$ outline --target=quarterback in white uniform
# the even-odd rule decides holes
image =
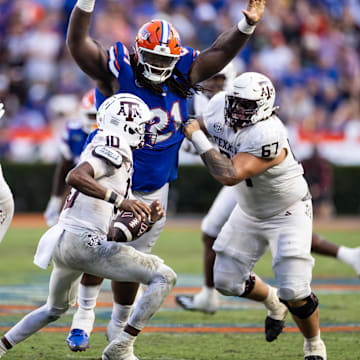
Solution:
[[[213,247],[216,253],[214,269],[214,280],[216,289],[225,295],[240,296],[265,303],[271,291],[267,285],[252,272],[253,267],[269,247],[273,257],[273,268],[278,288],[278,295],[281,301],[288,308],[304,337],[304,348],[305,360],[326,360],[326,348],[320,337],[318,314],[318,300],[311,290],[312,269],[314,261],[310,254],[312,229],[312,206],[307,184],[303,176],[302,166],[294,159],[288,143],[285,127],[276,115],[274,106],[275,90],[270,80],[259,73],[245,73],[234,80],[230,90],[218,94],[211,100],[203,121],[194,121],[185,127],[185,136],[193,142],[212,176],[224,185],[234,186],[237,204],[218,236]],[[204,133],[205,131],[218,146],[221,152],[216,151]]]
[[[150,206],[142,202],[128,198],[133,168],[132,150],[144,145],[145,124],[152,120],[152,114],[145,103],[139,98],[130,94],[118,94],[107,99],[100,107],[97,120],[99,132],[88,146],[81,156],[79,165],[68,174],[67,181],[73,188],[60,215],[59,223],[48,230],[41,238],[35,258],[35,263],[44,269],[52,258],[54,266],[51,276],[47,303],[29,314],[3,336],[0,342],[0,357],[15,345],[58,318],[71,306],[75,304],[78,285],[83,271],[88,273],[118,281],[133,281],[148,285],[121,334],[106,347],[102,356],[102,360],[138,360],[133,353],[133,345],[136,337],[151,317],[159,308],[171,290],[176,280],[176,274],[156,256],[142,253],[125,244],[106,240],[115,207],[132,212],[139,218],[151,216],[151,221],[158,221],[165,213],[157,200]]]
[[[4,178],[2,171],[1,164],[0,166],[0,242],[1,242],[10,225],[12,219],[14,214],[14,202],[13,197],[11,191]],[[0,103],[0,120],[5,113],[5,112],[3,103]]]

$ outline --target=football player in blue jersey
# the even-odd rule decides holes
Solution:
[[[197,84],[211,77],[217,73],[237,55],[255,29],[256,24],[262,17],[265,7],[266,0],[249,0],[247,9],[243,11],[242,19],[230,29],[221,34],[211,46],[200,53],[192,48],[181,45],[179,34],[173,26],[164,20],[154,20],[147,23],[140,28],[135,41],[134,53],[130,54],[126,47],[120,42],[116,43],[107,51],[96,41],[89,36],[89,31],[95,0],[78,0],[71,14],[67,36],[67,43],[73,57],[83,71],[96,81],[96,105],[99,106],[107,97],[120,92],[132,93],[143,99],[155,115],[155,121],[146,128],[148,132],[158,134],[156,143],[147,138],[147,147],[134,151],[134,173],[132,181],[132,191],[134,196],[147,203],[159,200],[166,212],[169,183],[177,177],[178,152],[184,137],[182,133],[183,124],[187,119],[186,99],[197,89]],[[71,350],[76,351],[84,350],[89,346],[88,337],[91,333],[94,319],[94,310],[102,279],[84,274],[79,290],[79,309],[75,315],[67,341]],[[113,282],[114,304],[111,320],[107,329],[108,340],[114,339],[123,327],[130,313],[139,284]],[[135,248],[144,252],[150,252],[165,223],[165,216],[143,237],[131,243]]]
[[[92,89],[83,96],[80,106],[81,118],[77,121],[69,121],[66,125],[66,129],[62,137],[60,146],[61,158],[58,164],[57,164],[53,180],[51,196],[44,213],[45,220],[48,226],[52,226],[56,224],[60,213],[67,186],[65,180],[67,174],[77,163],[79,159],[88,135],[96,128],[96,115],[97,111],[95,105],[95,89]]]

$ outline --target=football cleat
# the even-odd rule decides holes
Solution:
[[[281,333],[285,325],[285,321],[283,320],[277,320],[270,318],[272,317],[267,316],[265,320],[265,331],[266,341],[271,342],[277,339],[277,338]]]
[[[89,337],[84,330],[80,329],[71,329],[69,333],[67,338],[66,341],[71,351],[77,352],[78,351],[84,351],[89,348]]]
[[[183,309],[187,310],[196,311],[200,311],[209,314],[214,314],[218,310],[220,305],[219,302],[219,298],[218,294],[215,289],[211,289],[209,292],[209,288],[203,290],[197,294],[192,296],[188,295],[182,295],[176,296],[176,300],[177,304],[181,306]]]
[[[140,360],[134,355],[133,350],[133,345],[125,344],[122,342],[118,340],[113,340],[104,350],[102,357],[102,360]]]
[[[317,343],[312,343],[308,342],[305,340],[303,349],[304,351],[304,360],[325,360],[327,359],[326,352],[326,348],[324,343],[321,339],[316,342]]]

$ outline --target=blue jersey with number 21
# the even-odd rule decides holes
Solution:
[[[187,119],[187,112],[186,99],[176,94],[169,91],[165,85],[163,88],[164,92],[160,96],[153,93],[149,90],[138,86],[130,62],[130,57],[127,49],[122,43],[117,42],[109,50],[108,68],[117,79],[120,87],[119,93],[124,92],[133,94],[141,98],[149,107],[155,115],[154,122],[147,127],[147,131],[158,133],[156,143],[149,143],[149,139],[145,140],[152,148],[147,147],[135,150],[133,154],[134,162],[134,172],[132,184],[132,190],[149,192],[161,188],[164,184],[177,178],[178,156],[178,151],[184,136],[181,130],[183,124]],[[198,52],[188,47],[183,47],[180,59],[177,63],[176,66],[186,78],[191,65],[197,56]],[[97,109],[106,98],[96,89],[96,103]]]

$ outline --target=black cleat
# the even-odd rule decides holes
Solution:
[[[277,338],[281,333],[285,325],[285,321],[283,320],[277,320],[270,318],[272,317],[267,316],[265,320],[265,331],[266,341],[271,342],[277,339]],[[308,359],[311,360],[319,360],[321,359],[317,359],[313,358],[315,359]],[[305,360],[309,360],[307,359],[305,358]]]
[[[325,359],[321,356],[315,355],[311,355],[309,356],[305,356],[304,360],[323,360]]]

